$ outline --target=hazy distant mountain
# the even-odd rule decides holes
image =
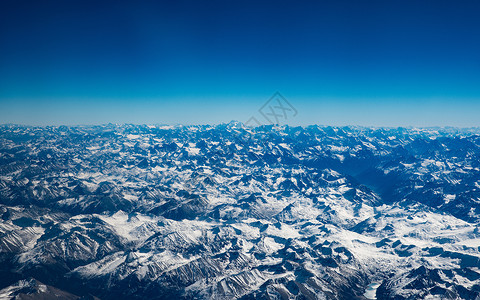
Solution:
[[[234,299],[367,299],[457,299],[480,299],[480,129],[433,128],[293,127],[266,126],[249,128],[234,122],[216,126],[159,126],[115,125],[64,127],[31,127],[0,125],[0,299],[79,299]]]

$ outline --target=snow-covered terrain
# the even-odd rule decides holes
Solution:
[[[61,127],[29,127],[4,125],[0,129],[0,299],[39,297],[52,300],[57,293],[67,299],[174,299],[480,299],[480,129],[416,128],[309,127],[267,126],[248,128],[237,122],[213,126],[158,126],[118,125]]]

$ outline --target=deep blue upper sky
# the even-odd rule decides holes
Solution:
[[[247,121],[275,91],[280,91],[299,112],[291,124],[346,124],[395,126],[400,125],[428,126],[433,125],[480,126],[480,1],[229,1],[97,1],[81,0],[41,1],[1,0],[0,5],[0,123],[50,124],[133,123],[217,123],[232,120]]]

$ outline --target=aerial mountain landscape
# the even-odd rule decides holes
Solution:
[[[0,0],[0,300],[438,300],[480,300],[480,0],[292,1],[94,0]]]
[[[218,125],[166,126],[159,125],[39,126],[0,125],[0,299],[480,299],[480,130],[452,128],[408,128],[304,126],[300,127],[267,125],[250,128],[238,122]]]

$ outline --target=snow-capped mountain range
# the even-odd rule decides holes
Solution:
[[[38,127],[0,125],[0,299],[176,299],[480,299],[480,129],[432,128],[398,128],[261,126],[252,128],[234,122],[215,126],[169,126],[125,125]]]

